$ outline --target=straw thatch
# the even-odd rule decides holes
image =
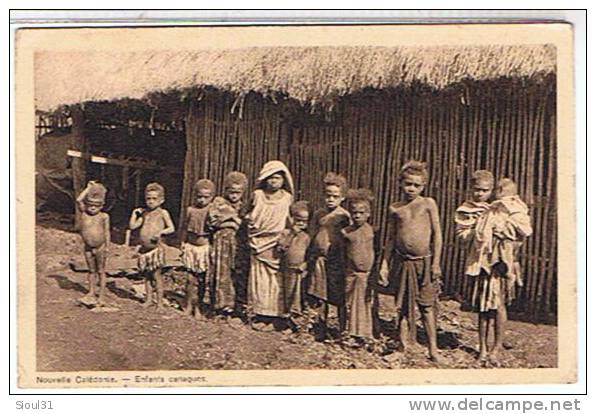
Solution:
[[[240,96],[253,92],[272,97],[286,96],[302,103],[328,105],[338,97],[369,88],[389,88],[421,83],[436,88],[443,88],[466,79],[485,80],[507,77],[514,78],[536,78],[555,72],[556,48],[549,45],[524,45],[520,46],[412,47],[287,47],[226,50],[176,51],[149,51],[129,53],[89,52],[38,52],[35,57],[35,84],[36,110],[50,110],[62,105],[94,101],[109,101],[123,98],[144,99],[152,92],[183,91],[194,88],[214,87]]]

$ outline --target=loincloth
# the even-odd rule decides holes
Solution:
[[[370,272],[361,272],[353,270],[348,270],[345,276],[346,280],[345,285],[345,302],[347,309],[347,331],[349,335],[367,338],[372,338],[373,336],[372,298],[369,283]]]
[[[439,288],[438,281],[432,281],[431,262],[431,256],[416,258],[405,258],[397,252],[393,256],[391,270],[390,288],[395,296],[395,301],[397,309],[407,313],[411,312],[416,304],[423,306],[434,306],[437,300],[439,292]]]
[[[343,262],[338,254],[329,255],[327,256],[319,256],[315,260],[310,273],[310,281],[307,293],[311,296],[337,306],[342,305],[344,301],[344,289]]]
[[[139,253],[138,262],[139,272],[154,271],[162,267],[165,263],[165,251],[161,245],[149,251],[144,253]]]
[[[201,245],[196,245],[189,243],[184,243],[182,247],[182,261],[185,268],[190,271],[196,273],[203,273],[208,271],[210,267],[210,248],[209,244]]]
[[[486,312],[508,306],[515,299],[516,295],[515,287],[516,287],[515,281],[503,275],[493,272],[490,274],[484,271],[479,275],[474,277],[473,289],[471,299],[471,304],[475,311],[480,312]]]

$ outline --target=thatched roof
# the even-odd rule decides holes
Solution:
[[[520,46],[411,47],[290,47],[187,51],[149,51],[129,53],[91,52],[37,52],[35,58],[36,108],[40,110],[53,109],[61,105],[93,101],[108,101],[124,98],[142,99],[152,92],[212,87],[241,95],[252,91],[267,96],[281,94],[305,103],[323,103],[366,88],[389,88],[409,85],[418,82],[438,89],[467,79],[486,80],[505,77],[520,78],[540,77],[555,72],[556,52],[554,45],[524,45]]]

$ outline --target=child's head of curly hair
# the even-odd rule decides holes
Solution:
[[[348,209],[351,209],[354,205],[358,204],[362,204],[366,205],[369,211],[370,211],[373,200],[374,202],[374,197],[372,193],[369,189],[363,188],[356,189],[351,189],[347,191],[346,197]]]
[[[502,178],[498,181],[496,194],[497,198],[500,198],[508,196],[513,196],[518,195],[518,187],[516,183],[512,179],[508,178]]]
[[[215,192],[215,185],[212,180],[206,179],[199,179],[195,184],[193,188],[193,189],[195,193],[201,190],[210,190],[212,193]]]
[[[147,185],[145,189],[145,194],[149,193],[150,192],[156,192],[160,198],[164,199],[165,195],[165,191],[163,186],[158,183],[154,182],[152,182]]]
[[[245,174],[241,172],[237,171],[232,171],[225,176],[224,183],[224,188],[227,189],[234,185],[239,185],[243,188],[246,188],[248,184],[248,180]]]
[[[428,171],[426,167],[426,163],[419,161],[414,160],[410,160],[405,163],[400,170],[399,179],[403,180],[405,176],[419,176],[423,178],[424,182],[426,182],[428,178]]]
[[[84,201],[89,204],[104,204],[106,196],[107,190],[103,184],[99,183],[94,183],[91,185],[89,185],[89,189],[85,197]]]
[[[347,186],[347,182],[346,178],[342,175],[334,172],[328,172],[325,176],[323,180],[325,187],[330,186],[337,186],[340,190],[342,195],[346,194]]]
[[[484,183],[489,184],[492,188],[494,185],[495,179],[493,173],[487,170],[476,170],[472,175],[472,184]]]
[[[294,217],[298,214],[302,212],[306,212],[309,216],[310,214],[310,208],[308,202],[306,201],[300,200],[302,201],[297,201],[293,203],[290,207],[290,213],[292,217]]]

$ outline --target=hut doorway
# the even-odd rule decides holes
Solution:
[[[108,189],[105,210],[110,213],[113,229],[113,242],[124,243],[129,215],[133,208],[144,205],[144,186],[153,181],[161,183],[166,188],[166,201],[164,205],[175,218],[179,215],[181,203],[185,148],[183,124],[178,128],[139,121],[115,122],[113,118],[96,116],[92,104],[85,109],[85,122],[83,130],[85,148],[77,148],[74,133],[69,126],[52,128],[47,119],[39,125],[49,131],[37,139],[36,168],[37,172],[36,189],[38,221],[51,226],[58,223],[51,223],[58,217],[62,228],[73,229],[75,208],[74,201],[79,190],[73,181],[73,165],[77,162],[84,164],[81,186],[90,180],[101,181]]]

